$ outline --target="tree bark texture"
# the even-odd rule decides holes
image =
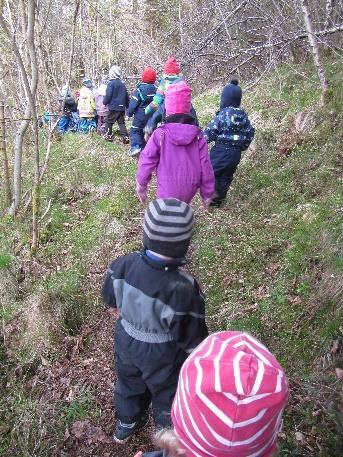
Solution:
[[[327,78],[326,80],[325,71],[321,59],[319,44],[314,30],[312,22],[309,8],[308,4],[308,0],[302,0],[301,3],[303,14],[304,21],[307,32],[308,38],[312,51],[313,57],[320,82],[323,93],[325,93],[329,86]]]
[[[8,159],[7,155],[6,144],[6,136],[5,113],[5,109],[4,102],[0,102],[0,149],[2,157],[3,162],[4,184],[5,199],[8,206],[11,204],[11,193],[9,173]]]

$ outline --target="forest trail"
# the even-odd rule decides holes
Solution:
[[[255,145],[245,155],[237,171],[225,207],[206,213],[197,197],[194,202],[196,224],[187,267],[198,280],[206,295],[206,313],[210,331],[229,329],[248,331],[264,342],[278,358],[290,379],[291,395],[285,413],[285,426],[280,438],[283,454],[311,457],[321,448],[329,457],[339,455],[336,451],[342,431],[338,417],[341,411],[340,392],[335,369],[342,358],[341,308],[339,303],[341,270],[338,258],[341,230],[339,218],[341,191],[339,179],[342,161],[342,104],[337,96],[324,108],[319,107],[312,66],[308,69],[309,77],[301,81],[296,70],[285,66],[247,98],[246,103],[257,132]],[[41,195],[41,246],[34,259],[30,254],[30,220],[26,217],[0,219],[0,277],[4,298],[0,296],[6,322],[0,362],[4,372],[0,377],[4,394],[0,397],[0,410],[5,425],[0,424],[0,454],[6,457],[101,457],[133,457],[138,450],[151,450],[152,422],[123,447],[113,443],[114,414],[113,403],[113,332],[115,320],[105,312],[100,296],[103,277],[111,259],[141,248],[143,208],[135,194],[136,162],[119,142],[107,143],[96,135],[82,136],[69,134],[54,143]],[[219,103],[219,93],[213,91],[195,98],[194,103],[202,126],[206,125]],[[338,93],[342,93],[342,74],[337,65],[331,69],[330,78]],[[299,119],[306,120],[300,132],[294,127]],[[25,168],[30,171],[30,158],[26,157]],[[155,189],[152,184],[148,199],[153,198]],[[31,185],[28,175],[24,190]]]

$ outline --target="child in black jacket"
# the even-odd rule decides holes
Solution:
[[[135,156],[141,152],[146,143],[144,139],[144,129],[149,117],[145,112],[145,108],[151,103],[156,92],[156,86],[154,85],[156,80],[156,71],[150,67],[144,69],[142,76],[142,82],[138,84],[137,88],[133,93],[127,111],[128,118],[134,116],[130,132],[131,156]]]
[[[114,440],[120,443],[124,442],[148,421],[148,406],[152,403],[154,421],[157,428],[170,427],[170,413],[172,401],[175,393],[180,368],[190,353],[208,334],[205,318],[205,305],[203,295],[196,280],[178,268],[183,264],[191,240],[193,221],[193,210],[188,204],[176,199],[157,199],[149,204],[145,214],[143,238],[144,251],[131,253],[114,261],[108,270],[102,292],[104,302],[111,307],[117,308],[119,315],[115,332],[115,350],[117,381],[115,388],[115,405],[117,418],[114,436]]]
[[[103,104],[108,106],[109,111],[107,117],[107,132],[104,138],[109,141],[113,141],[112,130],[113,126],[117,121],[119,128],[121,137],[124,144],[129,144],[128,132],[125,123],[125,111],[129,104],[129,97],[126,86],[121,80],[121,69],[117,66],[112,66],[109,71],[109,76],[110,80],[107,86],[105,96],[103,100]]]
[[[215,195],[212,201],[211,205],[220,207],[225,199],[234,174],[241,159],[241,153],[248,148],[254,136],[255,131],[250,122],[247,113],[240,107],[242,96],[242,90],[237,80],[232,80],[229,84],[224,87],[221,96],[220,110],[212,120],[203,133],[208,142],[214,141],[215,143],[210,152],[210,159],[215,174],[216,184]]]

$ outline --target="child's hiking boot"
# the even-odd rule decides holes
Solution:
[[[135,157],[140,154],[141,150],[141,148],[139,147],[135,147],[137,148],[132,148],[129,154],[131,157]]]
[[[118,443],[124,443],[136,433],[140,429],[145,426],[149,419],[149,415],[146,411],[137,421],[130,424],[123,423],[119,419],[116,421],[115,430],[113,437],[114,441]]]
[[[223,206],[224,200],[217,200],[215,199],[211,201],[209,206],[212,207],[221,208]]]
[[[130,144],[130,141],[129,137],[126,136],[125,138],[124,136],[122,140],[124,145]]]
[[[106,133],[103,137],[106,141],[113,142],[113,135],[111,135],[107,133],[107,135]]]

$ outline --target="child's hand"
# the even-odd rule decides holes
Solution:
[[[118,313],[118,309],[113,307],[109,307],[107,310],[108,314],[110,314],[112,316],[117,317]]]
[[[145,204],[147,199],[147,187],[141,186],[137,181],[136,183],[136,189],[137,195],[139,199],[142,204]]]
[[[133,457],[142,457],[143,454],[142,451],[140,451]]]

